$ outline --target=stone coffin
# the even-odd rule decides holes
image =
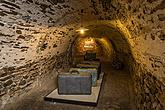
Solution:
[[[94,52],[86,52],[86,54],[84,56],[84,60],[95,60],[96,58],[96,53]]]
[[[98,80],[101,73],[101,63],[97,61],[84,61],[78,64],[76,64],[76,67],[79,68],[96,68],[98,72],[98,78],[97,76]]]
[[[81,74],[83,73],[78,74],[64,73],[60,74],[58,76],[58,93],[62,95],[89,95],[91,94],[92,80],[92,76],[89,74]]]
[[[74,104],[79,105],[94,106],[96,107],[98,103],[99,99],[99,96],[101,91],[101,87],[103,83],[103,80],[104,74],[103,72],[100,76],[100,78],[101,79],[97,80],[97,85],[96,87],[92,87],[92,91],[91,95],[62,95],[58,94],[58,89],[55,89],[49,93],[44,97],[44,100],[47,101],[61,103]]]
[[[95,68],[70,68],[69,72],[76,71],[80,72],[78,73],[88,74],[92,75],[92,85],[93,87],[96,86],[97,81],[98,77],[98,70]]]

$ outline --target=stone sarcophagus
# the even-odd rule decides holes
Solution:
[[[97,71],[98,74],[98,78],[97,76],[98,80],[101,73],[101,63],[98,61],[84,61],[76,65],[77,68],[96,68],[98,72]]]
[[[92,82],[92,76],[90,74],[76,73],[62,73],[58,75],[58,93],[64,95],[89,95],[91,94]]]
[[[96,53],[94,52],[87,51],[85,55],[84,56],[84,60],[95,60],[96,58]]]
[[[81,75],[81,73],[84,74],[88,74],[92,75],[92,85],[93,87],[96,86],[98,77],[98,70],[95,68],[70,68],[69,72],[76,71],[78,71]]]

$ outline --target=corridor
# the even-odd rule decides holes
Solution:
[[[165,110],[165,0],[0,0],[0,110],[83,110]],[[75,67],[84,60],[88,60],[89,57],[83,57],[87,53],[94,53],[90,57],[101,61],[102,62],[112,62],[110,63],[102,63],[102,70],[105,74],[99,100],[97,107],[93,107],[46,102],[42,99],[56,88],[57,88],[57,76],[61,71],[65,71],[65,69]],[[124,69],[119,70],[121,65],[125,65]],[[78,84],[77,82],[70,85]],[[70,89],[74,91],[78,89]],[[91,80],[88,80],[89,85]]]

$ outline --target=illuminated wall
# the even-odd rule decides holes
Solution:
[[[98,47],[96,42],[94,41],[96,40],[90,37],[86,37],[84,38],[80,38],[77,40],[74,48],[76,48],[76,50],[75,54],[78,54],[85,55],[86,51],[91,51],[89,50],[96,52],[97,51],[97,47]]]

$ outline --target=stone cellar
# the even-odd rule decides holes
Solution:
[[[0,0],[0,110],[78,110],[76,109],[85,110],[165,110],[165,0]],[[87,106],[49,101],[45,101],[44,97],[57,87],[58,74],[65,71],[79,63],[85,59],[85,55],[87,51],[95,52],[97,60],[101,63],[101,70],[104,74],[98,101],[96,106]],[[82,26],[84,30],[80,29]]]

